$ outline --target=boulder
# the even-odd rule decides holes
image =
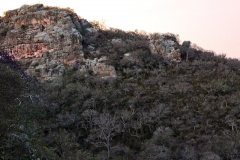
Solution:
[[[181,57],[179,48],[177,43],[170,39],[165,38],[165,36],[161,35],[159,38],[150,40],[149,43],[149,48],[152,54],[160,54],[164,59],[172,61],[181,61]]]
[[[102,61],[107,60],[107,57],[105,56],[103,56],[99,59],[96,58],[92,60],[88,59],[86,61],[85,65],[81,66],[81,69],[79,69],[83,72],[87,70],[86,69],[92,70],[94,74],[103,76],[103,77],[107,76],[108,77],[116,77],[117,75],[116,76],[116,71],[114,67],[110,65],[106,65],[105,63],[101,63]]]
[[[116,76],[116,71],[114,67],[110,65],[107,65],[103,63],[97,63],[96,65],[92,67],[92,69],[94,73],[94,74],[98,74],[103,76],[103,77],[107,76],[112,77],[116,77],[117,75]]]
[[[124,57],[128,57],[132,55],[130,53],[126,53],[125,52]]]

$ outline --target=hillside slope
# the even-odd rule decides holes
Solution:
[[[0,81],[1,89],[12,91],[19,89],[16,95],[11,92],[0,92],[0,98],[5,94],[11,95],[8,101],[2,100],[1,119],[0,127],[5,129],[0,131],[0,154],[2,159],[122,159],[139,160],[143,159],[162,160],[178,159],[189,160],[203,160],[240,159],[240,138],[238,129],[240,124],[240,98],[240,62],[236,59],[229,59],[222,55],[216,55],[212,52],[197,48],[193,48],[190,41],[184,41],[181,45],[176,35],[170,33],[164,34],[157,33],[149,34],[137,32],[128,32],[117,29],[104,29],[100,23],[90,22],[80,18],[70,10],[39,5],[23,6],[19,9],[7,12],[5,17],[1,17],[0,29],[1,37],[0,42],[7,52],[0,50],[0,78],[9,77],[10,82]],[[33,78],[23,78],[17,81],[19,88],[7,84],[12,83],[23,74],[22,70]],[[15,61],[13,57],[19,62],[23,64],[23,70],[10,67]],[[14,75],[10,76],[1,70],[7,69]],[[14,57],[5,56],[8,53]]]

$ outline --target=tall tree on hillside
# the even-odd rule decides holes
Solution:
[[[92,119],[94,126],[91,130],[90,132],[91,132],[87,140],[89,142],[95,146],[96,148],[100,148],[103,147],[107,149],[107,159],[110,159],[111,147],[111,142],[114,136],[115,136],[122,132],[122,128],[121,127],[117,122],[117,120],[116,115],[112,116],[111,117],[110,113],[105,112],[103,113],[102,113],[98,116],[97,116]]]

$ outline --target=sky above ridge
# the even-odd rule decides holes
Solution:
[[[127,30],[133,30],[137,29],[152,33],[153,32],[157,32],[164,33],[169,32],[180,35],[180,41],[190,40],[191,42],[196,44],[204,49],[213,51],[217,54],[225,54],[229,57],[234,58],[240,58],[240,0],[69,0],[65,1],[47,0],[8,0],[2,2],[0,6],[0,15],[5,11],[18,8],[25,4],[30,4],[41,3],[47,6],[58,6],[64,8],[69,7],[75,10],[76,13],[83,18],[89,20],[99,20],[97,21],[105,20],[106,27],[112,27]]]

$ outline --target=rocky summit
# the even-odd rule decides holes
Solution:
[[[1,18],[0,24],[1,26],[1,41],[2,47],[18,60],[23,63],[27,73],[34,74],[43,79],[51,79],[60,76],[66,67],[76,67],[79,69],[87,68],[90,60],[83,58],[84,54],[82,48],[82,43],[83,37],[81,33],[82,29],[88,24],[74,13],[70,10],[51,7],[45,7],[41,4],[37,4],[35,5],[24,5],[18,9],[7,11],[5,16]],[[98,64],[98,69],[101,65],[103,69],[110,70],[109,76],[115,76],[113,67],[106,66],[103,64]],[[88,31],[92,32],[91,28],[84,28]],[[80,62],[87,63],[85,65],[80,66]],[[96,68],[92,66],[97,74]]]
[[[3,48],[23,64],[26,72],[37,76],[43,80],[51,80],[61,76],[66,68],[75,68],[80,72],[90,70],[95,74],[100,75],[103,77],[116,77],[117,75],[114,66],[103,63],[109,58],[105,55],[100,53],[102,49],[99,45],[97,49],[92,43],[99,37],[99,30],[97,29],[86,20],[80,17],[70,9],[64,9],[56,7],[46,7],[42,4],[36,4],[34,5],[24,5],[18,9],[7,11],[4,17],[0,17],[0,35],[1,37],[0,42]],[[154,54],[159,54],[169,60],[180,61],[179,45],[176,42],[162,35],[149,40],[149,49]],[[124,48],[128,43],[121,39],[109,39],[109,44]],[[103,55],[100,57],[90,58],[84,55],[85,52],[89,52],[93,55]],[[83,43],[88,44],[84,52]],[[84,43],[88,41],[91,41],[91,43]],[[110,50],[109,52],[114,52]]]

